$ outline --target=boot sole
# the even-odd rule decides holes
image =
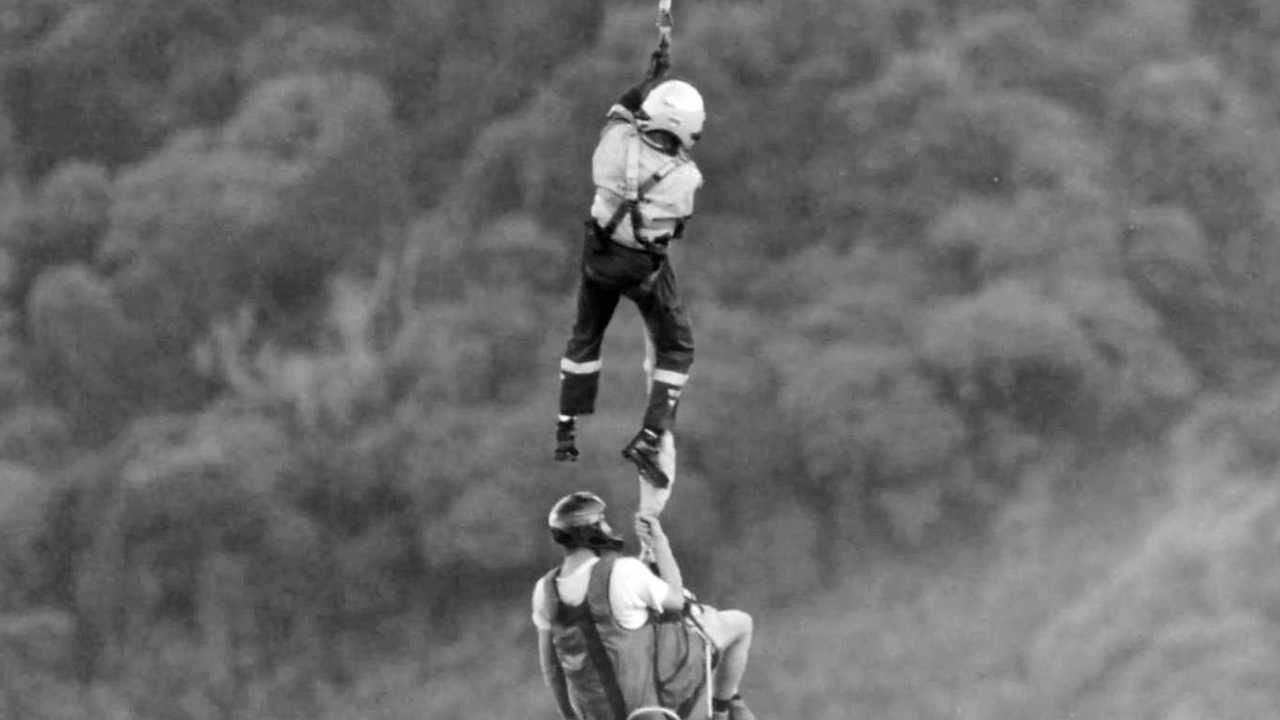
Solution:
[[[662,490],[670,487],[670,480],[664,472],[644,454],[630,448],[626,448],[622,452],[623,457],[632,462],[647,481],[657,489]]]

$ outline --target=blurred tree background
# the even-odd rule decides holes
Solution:
[[[545,507],[568,490],[592,486],[612,502],[618,527],[634,508],[635,480],[617,454],[641,405],[640,324],[627,309],[607,341],[602,412],[584,426],[584,461],[568,468],[550,462],[557,361],[571,320],[580,224],[590,198],[589,158],[605,108],[642,73],[654,35],[652,4],[614,0],[256,0],[0,0],[0,717],[44,719],[553,718],[537,669],[527,606],[531,582],[557,558],[543,528]],[[1263,718],[1280,716],[1280,589],[1273,563],[1280,546],[1280,81],[1280,6],[1268,0],[701,0],[676,4],[675,71],[704,90],[711,120],[696,155],[708,180],[687,239],[676,252],[700,347],[680,424],[681,476],[665,517],[690,583],[704,599],[757,615],[757,649],[745,689],[763,718]]]

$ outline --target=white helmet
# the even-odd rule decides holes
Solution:
[[[702,95],[690,84],[680,80],[668,80],[657,85],[648,93],[640,108],[647,117],[639,120],[638,124],[641,130],[665,130],[675,135],[686,148],[692,147],[699,139],[705,120],[705,111]]]

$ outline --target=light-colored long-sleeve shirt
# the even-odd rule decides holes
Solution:
[[[603,130],[593,156],[593,178],[596,188],[590,214],[603,228],[618,207],[628,196],[628,166],[630,153],[639,152],[636,177],[639,183],[671,162],[673,157],[639,137],[628,110],[617,104],[610,112],[610,120]],[[641,237],[647,241],[673,234],[679,222],[693,215],[695,194],[703,182],[703,177],[696,164],[686,155],[678,166],[646,192],[638,206],[641,219]],[[614,240],[624,245],[635,246],[636,242],[630,218],[624,214],[613,235]]]

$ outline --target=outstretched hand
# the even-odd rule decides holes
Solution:
[[[666,536],[656,515],[638,513],[635,517],[635,528],[636,534],[642,546],[655,546],[666,541]]]

